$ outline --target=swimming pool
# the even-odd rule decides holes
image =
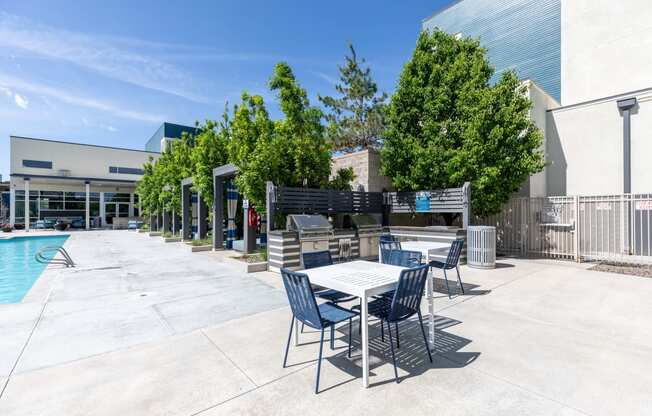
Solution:
[[[0,303],[16,303],[21,301],[47,266],[36,261],[34,257],[40,248],[47,246],[62,246],[69,235],[59,235],[57,236],[46,236],[16,237],[8,239],[0,239]],[[48,253],[48,258],[52,258],[55,253]]]

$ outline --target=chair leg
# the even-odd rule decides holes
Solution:
[[[442,269],[444,274],[445,282],[449,298],[449,299],[451,298],[451,294],[449,285],[447,277],[446,269]]]
[[[358,331],[358,335],[361,335],[361,333],[362,319],[360,315],[359,320]],[[362,311],[362,299],[360,299],[360,311]]]
[[[293,330],[294,322],[294,316],[292,316],[289,333],[286,347],[285,352],[283,364],[283,368],[287,367],[286,366],[287,358],[291,339]]]
[[[395,326],[397,342],[396,345],[397,345],[397,349],[401,348],[400,347],[399,339],[399,335],[398,322],[394,324],[396,325]]]
[[[383,343],[384,341],[384,322],[381,318],[380,322],[381,326],[381,339]]]
[[[429,359],[431,363],[433,362],[429,344],[427,340],[427,339],[423,325],[422,315],[420,311],[418,311],[419,325],[420,326],[423,337],[428,355]]]
[[[304,328],[305,324],[303,323],[302,323],[300,332],[303,333],[304,333]]]
[[[348,348],[348,358],[351,358],[351,352],[352,334],[352,318],[350,318],[349,321],[349,331]]]
[[[335,327],[333,324],[330,329],[330,349],[333,350],[334,350],[334,345],[335,331]]]
[[[398,385],[399,381],[397,370],[395,354],[394,350],[392,337],[391,330],[391,326],[389,322],[387,322],[388,331],[389,335],[389,341],[392,357],[395,376],[395,380]]]
[[[464,287],[463,289],[463,284],[461,280],[459,269],[459,268],[457,265],[456,268],[457,276],[460,287],[462,294],[465,294]]]
[[[317,370],[316,383],[315,390],[315,394],[318,394],[319,390],[319,384],[320,372],[322,356],[323,348],[324,334],[324,330],[323,328],[321,329],[320,346],[318,360]]]

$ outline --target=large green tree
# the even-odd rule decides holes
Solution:
[[[418,190],[461,186],[466,180],[472,183],[472,210],[475,215],[484,216],[499,212],[502,206],[530,175],[543,170],[542,135],[529,118],[530,101],[515,72],[506,70],[494,85],[489,84],[494,71],[487,60],[486,52],[475,39],[466,38],[458,39],[439,30],[421,32],[411,58],[403,68],[397,89],[391,99],[388,117],[388,128],[385,134],[382,152],[382,170],[399,190]]]
[[[239,189],[259,212],[264,212],[266,208],[265,181],[272,181],[275,185],[288,186],[327,187],[330,170],[330,148],[325,139],[324,128],[321,122],[323,115],[319,109],[310,105],[306,92],[298,83],[290,67],[285,63],[278,63],[269,82],[270,89],[277,93],[280,107],[284,117],[274,121],[270,119],[262,96],[243,94],[241,103],[234,108],[234,114],[231,126],[231,139],[228,146],[231,160],[238,168],[237,185]]]
[[[354,46],[349,43],[350,55],[345,56],[345,62],[344,66],[338,66],[340,82],[335,87],[336,91],[340,94],[339,98],[319,96],[319,99],[329,111],[326,117],[328,121],[327,137],[336,150],[349,151],[377,146],[385,126],[385,118],[387,93],[378,93],[378,88],[364,59],[358,59]]]
[[[210,206],[213,204],[213,168],[226,164],[229,160],[227,147],[230,134],[230,120],[228,114],[228,108],[225,109],[222,119],[219,123],[214,121],[208,120],[200,126],[195,139],[195,144],[190,153],[190,161],[192,165],[192,169],[193,187],[200,192],[204,201]]]

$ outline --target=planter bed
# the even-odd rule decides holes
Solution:
[[[150,232],[149,235],[151,237],[158,237],[162,236],[162,233],[160,232]]]
[[[171,243],[180,242],[182,241],[181,237],[164,237],[164,242],[167,243]]]
[[[247,273],[253,273],[258,272],[267,271],[268,267],[267,261],[263,261],[250,255],[252,258],[247,259],[245,256],[235,257],[226,257],[225,260],[229,263],[237,266],[242,272]]]

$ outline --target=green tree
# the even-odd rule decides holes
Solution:
[[[199,131],[196,136],[195,140],[195,144],[190,153],[190,159],[192,166],[193,187],[201,193],[202,197],[209,207],[213,205],[213,170],[214,168],[228,163],[228,150],[227,145],[229,140],[230,130],[230,122],[228,114],[228,108],[225,109],[221,122],[207,120],[203,125],[199,126]]]
[[[328,138],[336,150],[349,151],[377,146],[382,133],[385,128],[386,101],[387,93],[378,94],[378,88],[372,77],[370,68],[365,66],[366,61],[363,59],[359,60],[353,45],[349,43],[350,55],[345,56],[345,66],[338,66],[340,77],[340,83],[335,86],[336,91],[340,94],[341,98],[325,97],[319,96],[319,99],[330,112],[327,116],[328,124]]]
[[[458,39],[441,31],[425,31],[420,34],[413,55],[403,69],[397,90],[391,99],[388,117],[388,128],[384,137],[382,153],[382,170],[399,190],[416,190],[461,186],[466,180],[472,183],[472,210],[475,215],[483,216],[498,212],[529,176],[543,169],[542,134],[529,118],[530,102],[525,93],[525,88],[513,71],[506,71],[493,86],[488,83],[494,72],[477,40],[466,38]]]
[[[231,126],[231,139],[228,145],[231,162],[237,166],[238,172],[236,183],[239,189],[259,212],[264,212],[266,208],[266,180],[281,186],[327,187],[330,170],[330,148],[324,137],[324,128],[321,121],[323,115],[318,108],[311,107],[305,90],[298,84],[290,67],[284,63],[278,63],[269,82],[270,89],[276,92],[284,118],[274,121],[270,119],[262,96],[243,94],[241,103],[234,107],[234,114]]]

